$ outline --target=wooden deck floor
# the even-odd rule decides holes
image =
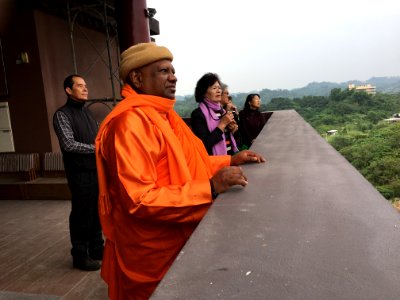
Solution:
[[[68,226],[68,219],[70,208],[70,202],[63,200],[48,201],[44,200],[0,200],[0,299],[72,299],[94,299],[98,300],[107,299],[107,287],[100,277],[100,271],[86,272],[72,268],[72,261],[70,253],[70,246]]]

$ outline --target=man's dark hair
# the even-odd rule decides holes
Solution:
[[[199,79],[196,85],[195,92],[195,101],[199,103],[204,101],[204,96],[206,93],[208,88],[213,85],[217,82],[221,85],[221,83],[220,79],[218,75],[214,73],[206,73]]]
[[[257,97],[261,98],[260,95],[261,94],[253,93],[251,95],[250,93],[247,97],[245,101],[244,108],[246,110],[250,110],[250,103],[255,96],[259,96]]]
[[[68,76],[64,79],[64,91],[68,86],[71,90],[72,89],[74,82],[73,78],[76,77],[83,78],[83,77],[77,74],[73,74]]]

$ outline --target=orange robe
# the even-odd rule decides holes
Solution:
[[[207,211],[212,201],[209,180],[218,169],[230,164],[230,156],[209,156],[201,142],[173,109],[175,100],[148,95],[139,95],[126,84],[122,91],[123,100],[103,121],[96,139],[96,154],[99,182],[99,210],[102,227],[106,240],[101,275],[109,287],[109,295],[111,299],[148,299],[193,231]]]

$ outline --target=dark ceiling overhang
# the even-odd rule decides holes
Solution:
[[[116,0],[41,0],[18,0],[17,2],[19,6],[34,8],[70,21],[78,23],[80,25],[91,28],[98,31],[104,32],[104,27],[105,21],[107,22],[108,30],[111,35],[117,34],[117,23],[115,19],[115,4]],[[147,11],[142,12],[148,16],[150,31],[150,35],[157,35],[160,33],[158,20],[154,19],[155,9],[147,9],[152,11],[151,15]]]

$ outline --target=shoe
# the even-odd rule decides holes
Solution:
[[[89,257],[94,260],[102,260],[103,256],[103,248],[98,250],[93,251],[89,251]]]
[[[101,268],[101,264],[97,261],[87,256],[88,257],[73,257],[73,267],[81,270],[88,271],[95,271],[100,269]]]

